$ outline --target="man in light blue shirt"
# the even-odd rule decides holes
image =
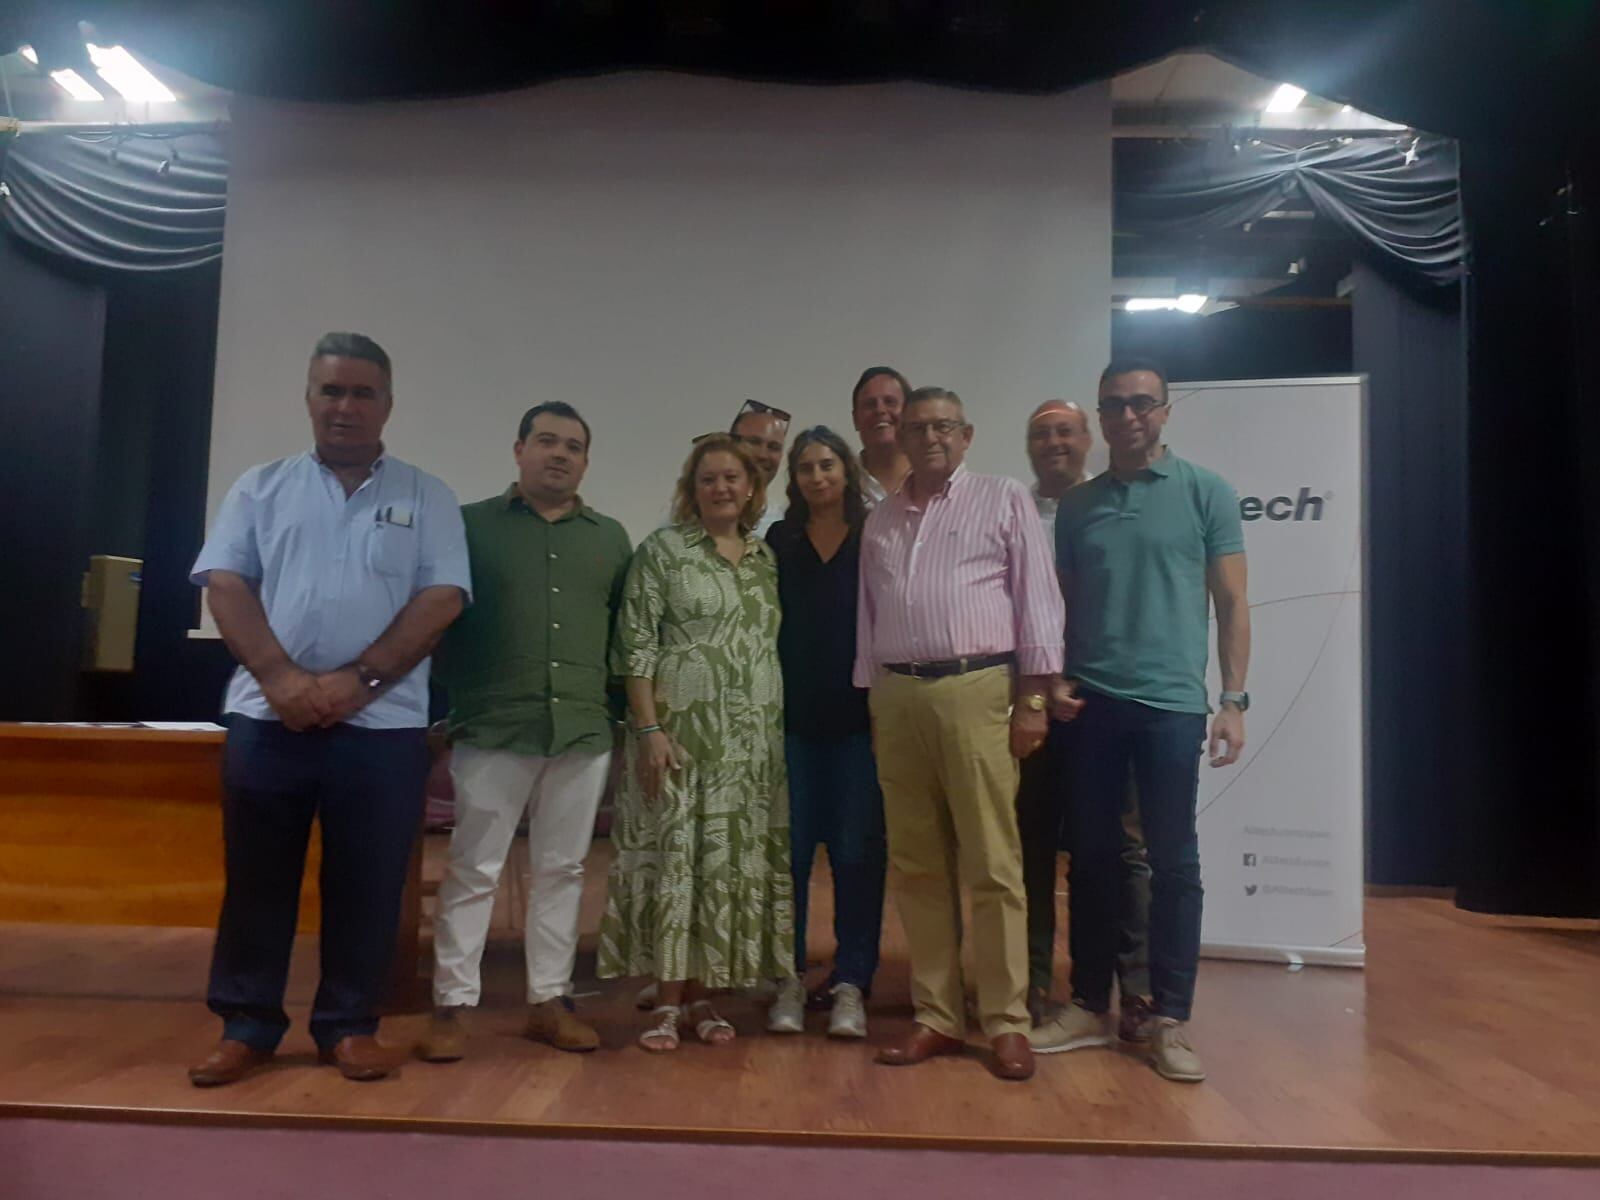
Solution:
[[[323,845],[321,975],[310,1026],[321,1057],[353,1080],[380,1079],[391,1067],[372,1035],[395,940],[401,895],[420,814],[428,762],[426,746],[428,654],[471,596],[467,549],[457,498],[441,481],[387,454],[380,437],[392,409],[390,361],[380,346],[359,334],[333,333],[320,339],[311,358],[306,396],[316,449],[252,468],[230,489],[191,574],[192,582],[208,587],[209,608],[239,665],[225,695],[224,832],[227,885],[208,986],[208,1006],[225,1021],[222,1041],[189,1075],[196,1087],[231,1083],[270,1060],[289,1023],[282,1003],[311,822],[320,821]]]

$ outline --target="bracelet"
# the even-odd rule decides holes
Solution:
[[[648,726],[636,727],[634,731],[637,735],[642,735],[654,732],[659,732],[663,730],[661,724],[653,724]]]

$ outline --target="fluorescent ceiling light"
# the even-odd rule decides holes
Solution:
[[[86,48],[98,74],[128,102],[171,102],[176,100],[175,94],[163,84],[146,68],[121,46],[102,48],[90,43]]]
[[[50,78],[74,99],[81,101],[103,101],[104,96],[75,71],[68,69],[51,72]]]
[[[1306,97],[1305,89],[1284,82],[1277,89],[1267,103],[1264,111],[1270,113],[1282,113],[1292,111],[1297,108]]]
[[[23,45],[18,48],[18,53],[29,62],[35,65],[38,65],[38,55],[30,45]]]
[[[1125,303],[1125,311],[1132,312],[1167,311],[1177,311],[1189,314],[1195,314],[1205,307],[1209,298],[1204,295],[1189,293],[1176,297],[1154,298],[1144,297],[1128,299]]]

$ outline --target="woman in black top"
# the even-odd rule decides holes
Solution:
[[[796,972],[805,973],[808,884],[817,845],[826,844],[834,883],[836,958],[826,986],[833,998],[829,1034],[838,1037],[866,1037],[864,1001],[877,965],[885,883],[886,857],[883,809],[873,754],[866,692],[851,685],[855,653],[861,529],[866,516],[857,461],[839,434],[821,425],[799,433],[790,451],[787,515],[766,534],[778,560],[782,618],[778,649],[784,678],[785,736],[791,819],[791,856],[795,890]]]

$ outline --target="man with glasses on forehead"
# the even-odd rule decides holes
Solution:
[[[788,412],[752,399],[747,399],[741,407],[730,429],[731,435],[748,448],[766,477],[768,504],[753,532],[756,537],[764,537],[768,529],[782,516],[784,504],[783,492],[773,486],[783,462],[791,418]]]
[[[1199,1083],[1206,1073],[1185,1032],[1194,995],[1200,943],[1202,897],[1196,817],[1198,765],[1207,717],[1208,602],[1215,605],[1222,690],[1210,730],[1209,759],[1214,768],[1236,763],[1244,746],[1245,678],[1251,644],[1244,546],[1237,493],[1219,475],[1176,456],[1161,439],[1170,412],[1167,381],[1158,363],[1126,359],[1107,366],[1099,385],[1098,415],[1110,456],[1109,471],[1063,494],[1056,518],[1057,564],[1071,622],[1067,630],[1065,677],[1052,687],[1052,715],[1067,723],[1064,733],[1070,839],[1070,926],[1073,1002],[1030,1036],[1035,1051],[1049,1053],[1110,1044],[1107,1017],[1118,946],[1123,830],[1121,819],[1130,770],[1137,789],[1151,872],[1149,963],[1154,1012],[1148,1027],[1152,1066],[1166,1079]]]
[[[907,398],[897,431],[911,470],[904,484],[874,509],[863,528],[854,684],[868,688],[891,860],[900,874],[898,901],[910,951],[915,1024],[908,1036],[879,1052],[878,1063],[905,1066],[964,1051],[967,1022],[961,964],[961,882],[971,896],[978,1016],[993,1048],[991,1069],[1002,1079],[1027,1080],[1034,1071],[1028,1042],[1026,908],[1015,802],[1019,760],[1038,751],[1047,735],[1046,696],[1062,662],[1063,607],[1043,532],[1029,491],[1014,479],[970,473],[961,465],[974,433],[957,394],[940,388],[919,388]]]

